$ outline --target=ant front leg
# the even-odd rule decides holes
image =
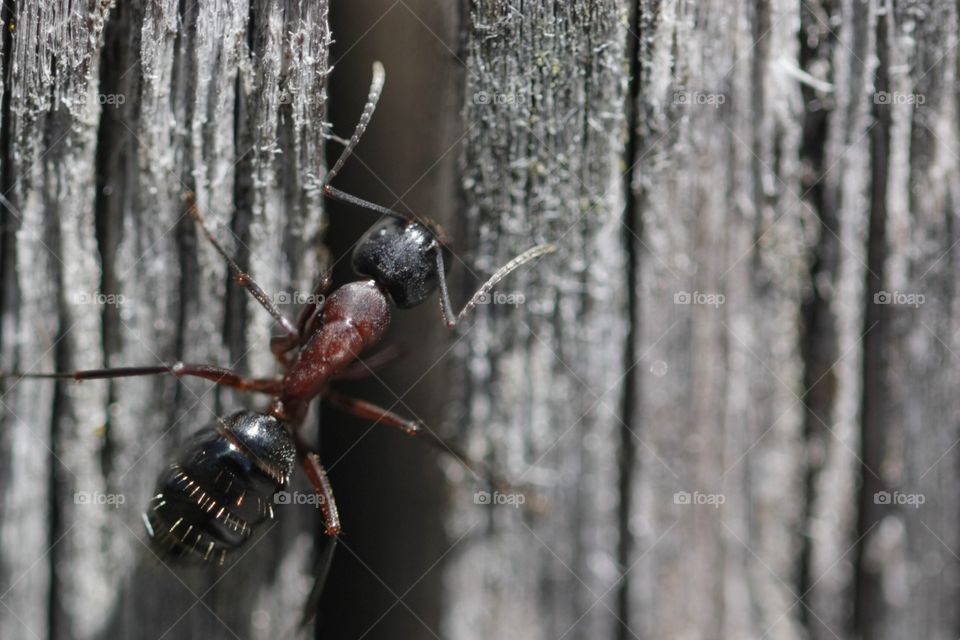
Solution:
[[[301,311],[297,324],[297,329],[301,337],[301,346],[318,328],[317,324],[325,303],[325,296],[332,286],[333,274],[333,259],[328,249],[322,246],[324,269],[320,278],[314,288],[311,298]]]
[[[313,326],[322,311],[325,301],[323,297],[331,287],[332,283],[332,269],[328,269],[323,274],[314,289],[311,298],[302,310],[298,319],[297,328],[301,336],[305,337],[310,335],[317,329]]]
[[[287,353],[296,348],[300,347],[314,333],[318,330],[318,324],[325,301],[324,297],[332,285],[332,268],[327,268],[314,288],[310,299],[303,308],[298,319],[295,332],[280,336],[271,339],[271,350],[274,355],[284,366],[288,366]]]

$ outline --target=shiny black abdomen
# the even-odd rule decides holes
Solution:
[[[223,562],[228,553],[238,548],[251,537],[256,526],[273,517],[272,502],[274,493],[287,483],[294,464],[295,449],[292,439],[283,423],[272,416],[249,411],[240,411],[220,420],[214,426],[197,433],[181,448],[176,460],[161,476],[145,517],[148,533],[156,550],[164,557]]]

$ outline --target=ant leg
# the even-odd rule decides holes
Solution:
[[[332,285],[332,280],[333,270],[331,266],[325,270],[315,287],[312,295],[312,299],[301,311],[297,324],[298,331],[304,339],[313,333],[315,320],[319,317],[325,303],[325,298],[323,298]]]
[[[370,420],[377,424],[381,424],[398,429],[409,436],[413,436],[442,453],[452,456],[465,467],[479,477],[484,476],[493,484],[503,484],[496,481],[492,472],[483,465],[474,461],[462,450],[457,446],[436,435],[425,427],[420,421],[407,419],[372,403],[333,391],[327,391],[322,398],[342,410],[364,419]]]
[[[330,289],[332,282],[332,269],[326,269],[313,290],[311,299],[301,312],[297,322],[295,333],[271,338],[271,351],[278,360],[287,365],[286,353],[302,345],[316,330],[315,325],[319,318],[325,302],[323,296]]]
[[[325,526],[325,534],[331,537],[337,536],[341,531],[340,519],[332,488],[326,471],[322,464],[318,455],[312,451],[299,430],[293,430],[292,434],[298,455],[305,472],[321,502],[321,510]]]
[[[366,401],[333,391],[327,391],[323,396],[330,404],[359,417],[399,429],[411,436],[420,434],[425,429],[419,421],[406,419],[388,410]]]
[[[481,286],[458,314],[454,314],[446,283],[445,268],[443,252],[439,246],[437,250],[437,266],[439,279],[441,311],[444,321],[449,329],[453,329],[466,315],[469,311],[476,307],[491,290],[494,286],[519,267],[533,260],[556,250],[556,245],[544,244],[532,247],[514,258],[498,270]]]
[[[0,379],[10,378],[17,379],[68,379],[78,381],[167,374],[171,374],[177,377],[197,377],[209,380],[215,383],[247,392],[257,392],[271,394],[279,393],[282,387],[282,382],[274,379],[261,379],[247,378],[231,370],[212,365],[200,364],[187,364],[179,362],[169,365],[81,370],[63,373],[40,373],[0,372]]]
[[[314,619],[317,613],[331,567],[338,540],[338,537],[330,537],[325,542],[326,546],[316,564],[314,583],[310,593],[305,603],[300,623],[301,630]]]
[[[335,537],[341,532],[339,515],[332,488],[326,471],[317,454],[304,448],[305,444],[298,438],[297,448],[301,451],[301,460],[305,472],[321,502],[321,510],[324,522],[326,536]]]
[[[178,362],[170,368],[170,372],[179,378],[184,376],[199,377],[212,381],[219,385],[226,386],[247,392],[256,392],[277,395],[282,389],[283,385],[281,380],[271,379],[265,379],[247,378],[233,371],[212,365],[194,364],[186,364]]]
[[[233,274],[235,282],[246,289],[257,302],[269,313],[291,339],[296,335],[299,340],[299,334],[289,319],[282,315],[263,290],[250,275],[242,270],[236,262],[225,250],[213,236],[206,224],[196,205],[195,198],[191,192],[187,196],[189,213],[199,227],[206,238],[227,263]]]
[[[453,457],[479,480],[482,478],[491,487],[501,492],[516,491],[523,487],[514,484],[495,473],[487,464],[474,460],[460,448],[430,431],[419,421],[409,420],[371,403],[335,392],[328,391],[323,397],[335,406],[359,417],[371,420],[375,423],[398,428],[407,435],[416,437],[416,439],[429,445],[438,451]],[[541,496],[527,488],[531,496],[529,509],[534,513],[542,513],[545,509],[545,501]]]
[[[317,454],[311,451],[298,430],[293,435],[296,448],[305,472],[321,502],[320,505],[325,527],[325,533],[329,538],[328,547],[318,563],[319,569],[312,589],[306,602],[300,624],[302,629],[314,617],[331,566],[338,535],[341,531],[339,515],[332,488],[325,470]]]

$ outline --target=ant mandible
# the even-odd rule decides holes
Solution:
[[[273,516],[270,497],[286,485],[298,460],[319,498],[326,534],[334,540],[342,529],[332,489],[318,454],[309,445],[302,431],[310,403],[318,396],[351,413],[417,436],[467,462],[443,440],[426,432],[419,423],[368,402],[330,390],[330,381],[354,375],[358,367],[367,367],[358,357],[381,341],[391,320],[391,304],[403,310],[420,305],[438,288],[442,318],[451,330],[502,279],[524,264],[555,250],[553,244],[538,245],[524,252],[496,271],[456,315],[453,311],[445,279],[449,251],[445,235],[438,225],[405,215],[345,193],[330,185],[356,146],[375,110],[386,76],[380,62],[376,62],[366,105],[349,141],[330,136],[345,147],[324,180],[324,195],[381,214],[383,218],[370,228],[356,244],[351,263],[361,279],[341,286],[328,295],[332,277],[329,268],[320,278],[310,302],[294,324],[278,310],[264,290],[231,257],[206,226],[191,193],[188,197],[189,212],[204,236],[226,262],[234,278],[276,321],[283,333],[271,339],[271,350],[284,373],[280,378],[251,378],[216,365],[178,363],[167,365],[83,370],[65,373],[0,373],[0,377],[88,380],[164,374],[201,378],[244,392],[267,394],[272,399],[264,411],[243,410],[218,420],[211,428],[201,430],[181,448],[175,461],[162,475],[143,521],[152,544],[166,556],[224,563],[226,556],[249,540],[255,527]]]

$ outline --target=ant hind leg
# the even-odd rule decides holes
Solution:
[[[177,362],[171,365],[110,368],[51,373],[0,372],[0,379],[59,379],[79,381],[170,374],[178,377],[199,377],[221,385],[247,392],[256,392],[274,395],[280,391],[282,386],[281,381],[273,379],[248,378],[232,370],[213,365],[203,364],[188,364]]]

